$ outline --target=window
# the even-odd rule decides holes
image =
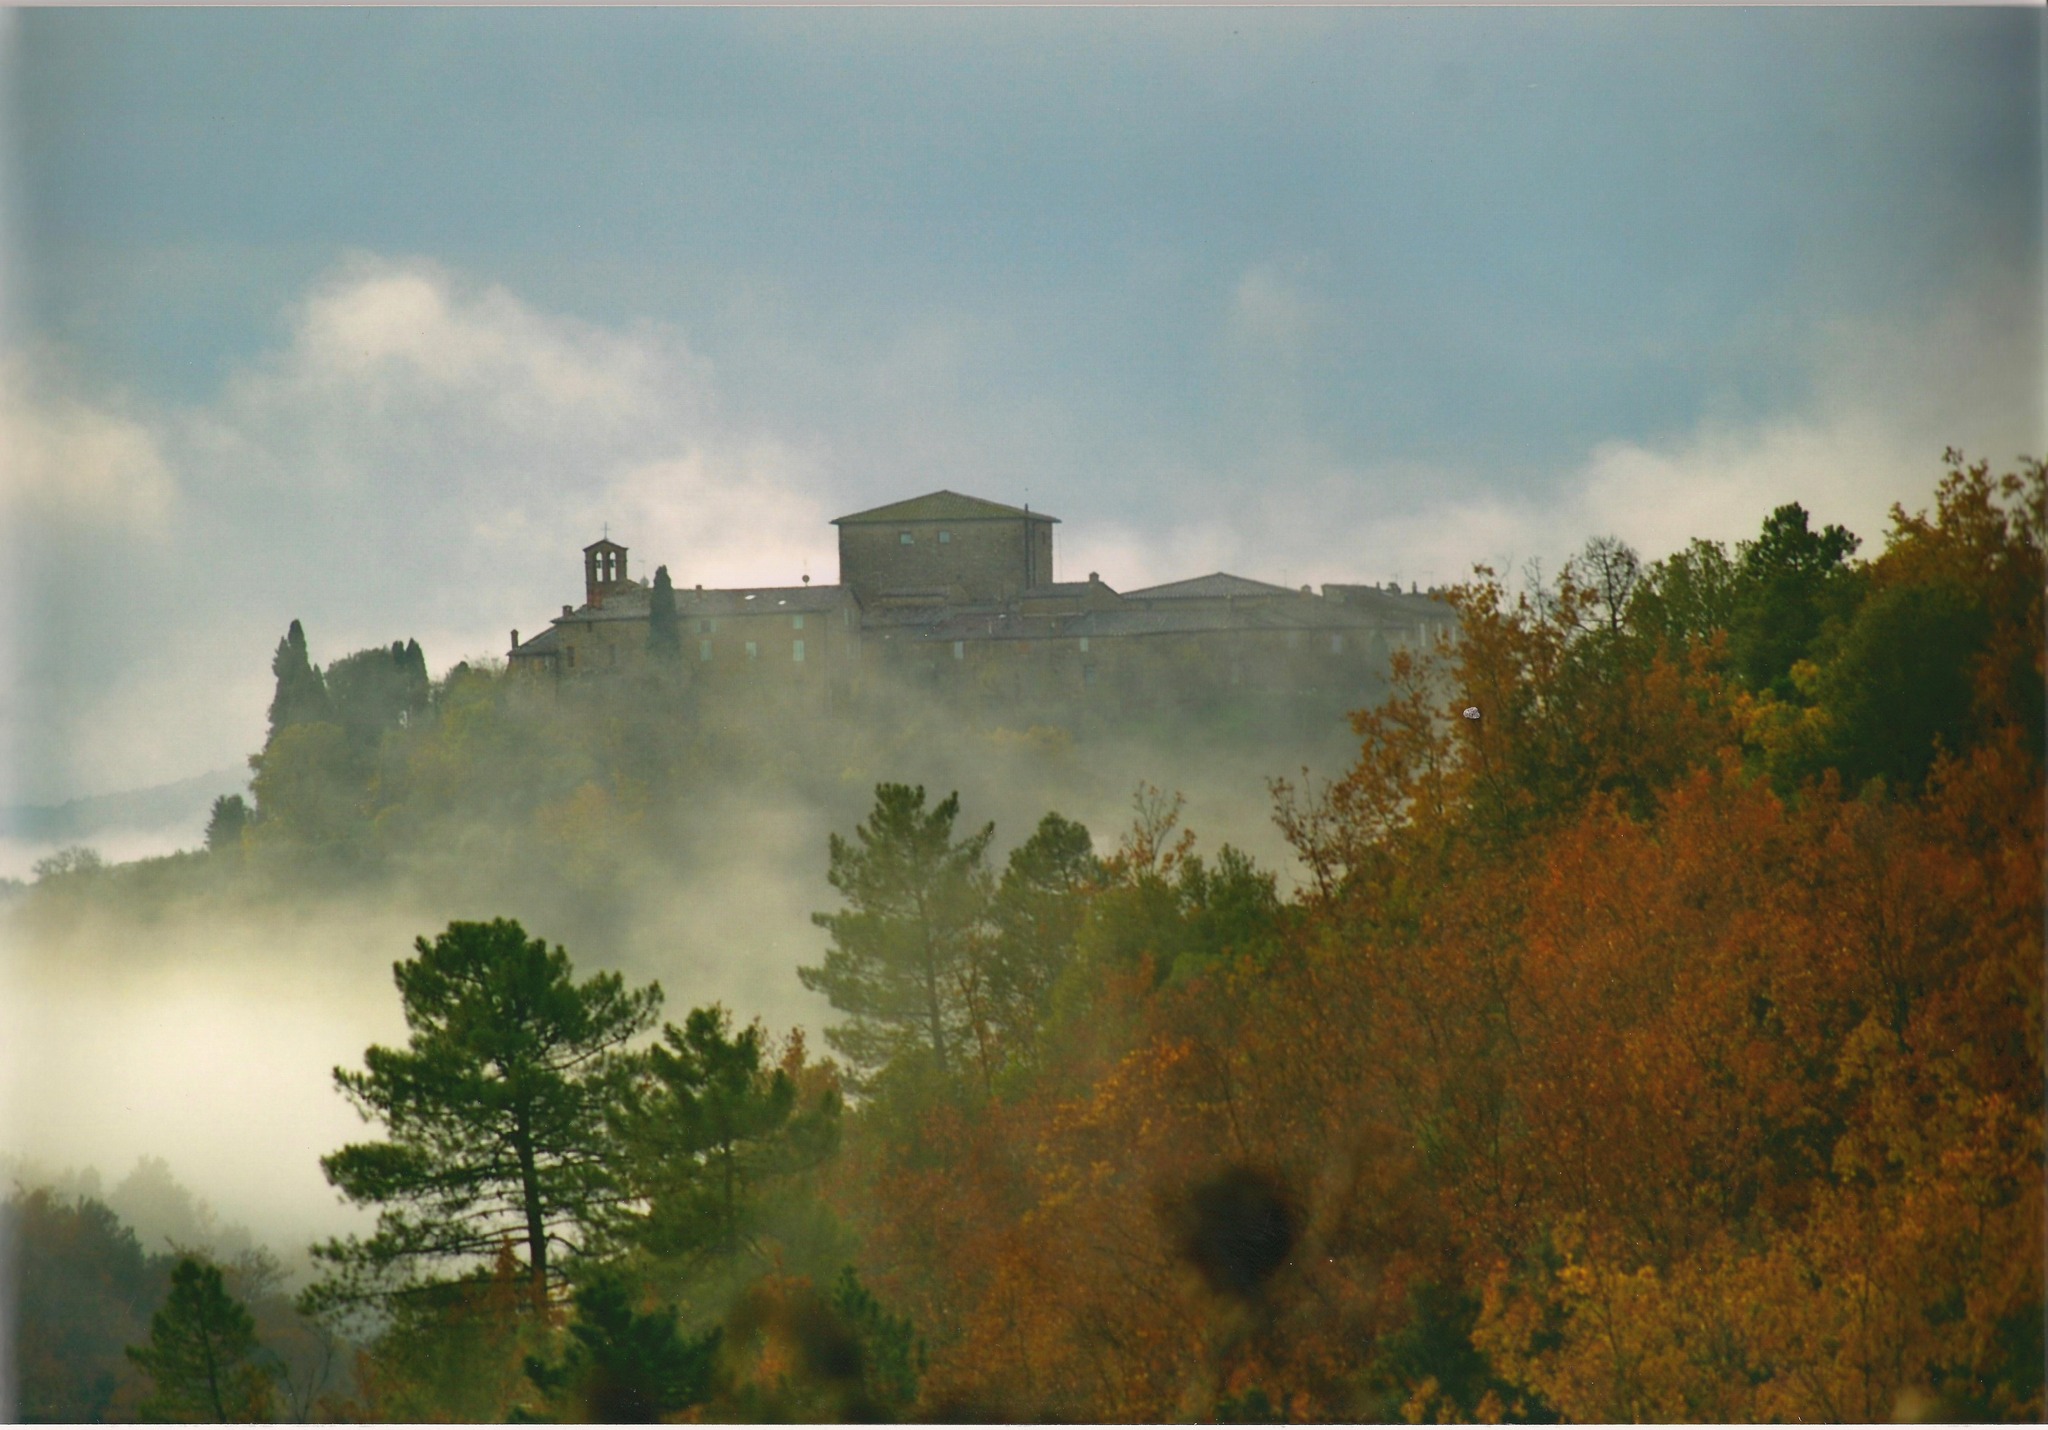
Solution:
[[[912,545],[914,540],[912,532],[904,531],[899,534],[899,542],[903,545]]]
[[[1286,648],[1291,651],[1299,649],[1300,643],[1300,631],[1288,631],[1286,635]]]
[[[804,615],[795,613],[792,617],[792,629],[800,630],[804,628]]]
[[[1083,666],[1082,673],[1084,686],[1092,687],[1096,684],[1097,676],[1095,664],[1090,663]]]
[[[708,639],[700,640],[700,661],[708,661],[712,659],[712,642]]]
[[[1330,636],[1330,649],[1332,654],[1342,654],[1344,647],[1344,636],[1340,633],[1335,633]]]
[[[953,644],[953,655],[956,660],[960,660],[964,659],[964,651],[965,645],[964,641],[955,641]]]
[[[802,663],[805,658],[805,642],[801,639],[795,639],[792,644],[792,659],[794,663]]]
[[[950,531],[942,530],[938,532],[937,540],[941,544],[949,544],[951,539]]]
[[[575,664],[575,648],[572,646],[565,647],[566,659],[566,663],[569,668],[574,668]]]
[[[745,642],[745,654],[747,659],[751,661],[758,658],[758,646],[757,642],[751,641]]]
[[[698,624],[700,634],[708,634],[712,632],[714,628],[714,622],[710,619],[700,619]]]
[[[1090,639],[1084,636],[1079,639],[1079,650],[1084,654],[1089,652],[1090,648]]]

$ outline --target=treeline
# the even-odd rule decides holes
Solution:
[[[158,1420],[304,1420],[322,1417],[347,1382],[350,1349],[326,1327],[300,1314],[287,1290],[288,1275],[279,1260],[234,1228],[217,1228],[206,1209],[171,1181],[162,1163],[146,1160],[110,1197],[19,1181],[0,1207],[0,1244],[8,1248],[13,1419],[34,1423]],[[179,1233],[160,1251],[150,1251],[114,1203],[136,1214],[169,1210]]]
[[[798,975],[837,1010],[828,1059],[711,1006],[663,1023],[660,988],[576,973],[567,955],[509,921],[452,924],[394,969],[409,1039],[335,1075],[377,1134],[323,1159],[330,1182],[379,1216],[374,1234],[327,1243],[299,1310],[357,1346],[351,1383],[319,1406],[334,1418],[1079,1421],[2039,1419],[2043,1408],[2043,540],[2048,477],[2037,463],[2002,479],[1955,456],[1928,515],[1897,511],[1881,554],[1787,506],[1733,550],[1703,542],[1656,564],[1600,539],[1547,585],[1513,598],[1491,572],[1458,591],[1457,643],[1396,665],[1390,698],[1356,715],[1357,763],[1328,785],[1274,784],[1276,813],[1306,875],[1298,894],[1230,845],[1200,854],[1175,798],[1145,787],[1113,844],[1053,812],[1005,854],[959,796],[883,782],[853,832],[829,841],[822,956]],[[137,1349],[168,1406],[183,1310]],[[233,1284],[192,1271],[185,1303],[235,1327]],[[465,728],[461,682],[427,693],[441,743]]]
[[[1311,881],[1248,946],[1190,976],[1151,930],[1075,955],[1025,1074],[990,1092],[968,1068],[920,1115],[882,1114],[848,1147],[846,1199],[876,1284],[911,1316],[931,1346],[922,1413],[1026,1420],[2033,1419],[2042,1415],[2042,468],[2001,479],[1957,460],[1928,517],[1897,513],[1883,554],[1857,562],[1854,537],[1785,507],[1732,553],[1706,542],[1647,567],[1616,541],[1595,542],[1543,592],[1511,600],[1488,573],[1460,594],[1461,640],[1437,668],[1401,661],[1395,697],[1357,716],[1359,763],[1327,788],[1279,788],[1280,813]],[[1140,824],[1119,857],[1142,870],[1158,846]],[[1096,886],[1114,908],[1146,905],[1113,879]]]
[[[1248,695],[1129,711],[1044,707],[1022,712],[866,670],[857,695],[771,680],[706,683],[661,660],[627,676],[561,682],[463,661],[435,678],[417,641],[395,641],[320,663],[312,636],[295,620],[273,652],[274,689],[264,746],[251,759],[251,790],[216,801],[199,851],[124,864],[104,865],[90,849],[67,850],[41,866],[22,906],[26,924],[58,933],[80,911],[128,910],[141,917],[232,908],[261,917],[270,907],[378,896],[416,905],[498,910],[558,935],[587,956],[631,962],[650,929],[674,923],[673,895],[730,844],[733,824],[765,813],[824,830],[857,819],[875,785],[912,769],[928,787],[959,790],[976,807],[1019,825],[1051,805],[1099,821],[1140,778],[1255,819],[1271,770],[1341,764],[1351,740],[1337,707]],[[811,882],[816,870],[807,852],[800,868],[778,859],[770,883]]]

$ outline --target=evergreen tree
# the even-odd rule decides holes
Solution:
[[[665,1304],[645,1313],[635,1312],[625,1284],[612,1277],[602,1277],[576,1289],[574,1300],[576,1312],[564,1358],[554,1365],[529,1356],[524,1369],[560,1420],[570,1423],[651,1423],[705,1401],[709,1395],[714,1358],[721,1335],[717,1328],[688,1341],[679,1334],[676,1308]]]
[[[269,709],[267,743],[287,726],[330,719],[330,706],[322,677],[310,661],[306,639],[300,622],[294,618],[274,655],[272,668],[276,681],[275,693]]]
[[[1861,590],[1857,571],[1847,563],[1861,542],[1838,524],[1813,532],[1805,509],[1796,503],[1777,508],[1765,522],[1757,540],[1739,546],[1729,648],[1736,670],[1753,691],[1771,690],[1785,700],[1797,696],[1789,675],[1795,663],[1812,655],[1815,642],[1831,620],[1844,620],[1855,608]]]
[[[373,751],[386,730],[409,724],[428,708],[429,687],[423,653],[415,640],[357,651],[329,665],[323,678],[334,720],[347,731],[352,745],[363,751]]]
[[[881,784],[868,822],[857,827],[854,841],[831,835],[828,880],[849,904],[841,913],[813,913],[813,922],[832,936],[823,965],[798,969],[805,987],[824,994],[850,1020],[828,1031],[827,1040],[861,1070],[876,1071],[901,1052],[922,1046],[942,1075],[948,1071],[963,1028],[963,986],[986,915],[989,879],[985,861],[993,824],[957,841],[953,832],[960,808],[957,792],[927,812],[923,787]]]
[[[674,592],[666,565],[657,568],[650,598],[650,612],[647,650],[650,657],[657,662],[675,663],[681,659],[681,639]]]
[[[409,638],[403,648],[401,664],[402,673],[408,689],[407,721],[416,718],[428,710],[431,685],[423,650],[415,638]]]
[[[882,1406],[899,1412],[915,1403],[926,1360],[925,1347],[909,1318],[892,1315],[862,1283],[853,1267],[843,1267],[828,1302],[850,1328],[862,1346],[863,1377],[872,1398]]]
[[[149,1344],[128,1349],[127,1355],[152,1376],[155,1393],[138,1408],[147,1418],[215,1423],[266,1419],[270,1408],[270,1377],[256,1361],[260,1353],[250,1312],[225,1289],[219,1268],[186,1255],[173,1267],[169,1296],[152,1318]]]
[[[1102,875],[1087,827],[1049,812],[1028,841],[1011,852],[991,907],[995,935],[989,965],[990,1001],[999,1035],[1011,1057],[1029,1059],[1037,1029],[1050,1011],[1051,990],[1072,959],[1093,889]]]
[[[329,1242],[314,1251],[336,1271],[308,1295],[309,1310],[418,1291],[422,1274],[447,1265],[473,1274],[509,1241],[525,1250],[524,1270],[537,1297],[563,1275],[554,1249],[576,1247],[616,1191],[608,1121],[630,1085],[636,1061],[625,1045],[653,1022],[661,1000],[658,984],[630,992],[615,973],[576,983],[565,951],[528,938],[518,922],[455,923],[394,970],[411,1036],[405,1049],[369,1047],[362,1072],[335,1069],[336,1083],[365,1117],[384,1123],[389,1140],[349,1145],[321,1160],[327,1178],[353,1202],[381,1207],[374,1236]]]
[[[691,1011],[683,1028],[664,1027],[662,1044],[650,1050],[648,1081],[618,1118],[632,1189],[646,1209],[627,1224],[629,1238],[659,1257],[712,1250],[731,1258],[743,1248],[755,1210],[755,1197],[763,1183],[814,1166],[835,1146],[840,1102],[829,1090],[814,1106],[800,1107],[796,1084],[786,1070],[764,1066],[764,1033],[758,1021],[734,1035],[725,1009],[716,1006]]]
[[[205,833],[205,846],[210,853],[231,855],[239,852],[243,833],[249,822],[248,805],[240,794],[219,796],[214,803]]]
[[[163,1300],[170,1259],[145,1254],[137,1236],[105,1203],[89,1198],[65,1200],[46,1188],[24,1191],[18,1187],[0,1206],[0,1246],[10,1249],[8,1296],[15,1399],[9,1409],[24,1423],[70,1423],[123,1418],[114,1407],[125,1365],[123,1348],[147,1334],[150,1308]]]

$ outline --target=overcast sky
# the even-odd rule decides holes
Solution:
[[[437,672],[580,598],[579,549],[603,528],[685,584],[834,579],[832,516],[944,486],[1060,515],[1058,572],[1127,587],[1224,568],[1271,581],[1456,580],[1478,560],[1517,566],[1611,531],[1660,556],[1693,534],[1736,539],[1789,499],[1880,543],[1889,503],[1924,504],[1950,443],[2005,463],[2042,447],[2041,10],[441,10],[187,10],[18,12],[6,39],[5,522],[21,548],[0,620],[16,799],[45,801],[154,783],[236,763],[261,741],[272,646],[301,617],[318,660],[416,635]]]

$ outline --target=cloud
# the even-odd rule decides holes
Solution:
[[[2024,274],[1986,271],[1936,301],[1890,315],[1838,320],[1817,328],[1803,342],[1806,400],[1749,423],[1712,416],[1674,435],[1599,441],[1571,468],[1527,486],[1452,461],[1360,464],[1343,459],[1301,426],[1279,428],[1239,470],[1162,473],[1156,485],[1176,493],[1178,516],[1149,531],[1127,524],[1073,532],[1062,547],[1062,571],[1096,568],[1121,589],[1220,568],[1286,584],[1357,580],[1447,583],[1464,579],[1479,561],[1512,578],[1532,559],[1549,573],[1593,536],[1616,534],[1655,560],[1698,536],[1730,543],[1753,536],[1772,509],[1796,500],[1821,521],[1842,523],[1863,538],[1865,555],[1880,551],[1894,502],[1913,510],[1928,506],[1949,445],[2000,464],[2044,451],[2042,350],[2038,324],[2013,318],[2038,309],[2038,294]],[[1228,331],[1241,334],[1247,308],[1262,313],[1274,338],[1290,330],[1292,292],[1257,268],[1240,281]]]
[[[0,363],[0,506],[12,521],[77,525],[145,533],[160,532],[176,497],[176,485],[155,432],[141,422],[66,394],[35,391],[23,360]]]
[[[636,575],[667,562],[680,581],[831,579],[831,527],[813,490],[817,456],[722,415],[717,372],[674,330],[650,323],[607,327],[539,309],[499,286],[477,284],[433,263],[356,255],[324,278],[288,313],[287,341],[230,376],[212,402],[128,417],[73,403],[33,402],[10,384],[9,427],[24,432],[8,483],[37,533],[21,592],[22,665],[39,690],[34,706],[13,712],[23,725],[21,766],[42,780],[24,799],[151,783],[235,762],[259,735],[270,652],[290,619],[303,619],[319,660],[413,635],[428,641],[433,666],[503,649],[510,627],[534,629],[581,590],[580,548],[603,530],[632,547]],[[60,521],[89,516],[100,525],[69,537]]]
[[[1803,401],[1747,424],[1719,417],[1664,436],[1616,435],[1529,487],[1459,455],[1454,432],[1431,461],[1361,462],[1317,434],[1283,384],[1264,392],[1251,362],[1238,411],[1213,430],[1103,444],[1074,412],[960,375],[993,332],[941,325],[879,330],[856,384],[898,422],[767,410],[670,327],[590,324],[428,262],[357,256],[326,275],[289,311],[285,342],[232,375],[209,403],[155,413],[51,395],[19,364],[5,372],[9,506],[28,515],[12,631],[37,698],[12,702],[28,801],[147,784],[233,763],[259,738],[270,651],[290,619],[303,619],[319,659],[417,635],[435,667],[503,650],[510,627],[532,631],[581,591],[580,548],[604,530],[631,547],[636,575],[666,563],[679,586],[831,581],[837,570],[831,517],[854,470],[865,498],[947,486],[1059,509],[1058,574],[1097,572],[1121,590],[1221,569],[1291,585],[1337,581],[1456,582],[1482,560],[1511,575],[1533,557],[1550,570],[1592,535],[1618,534],[1655,559],[1695,536],[1742,539],[1778,504],[1796,500],[1879,546],[1891,502],[1925,505],[1950,443],[1998,460],[2041,447],[2040,350],[2026,275],[1990,276],[1922,309],[1819,326],[1806,338]],[[1239,271],[1215,316],[1226,349],[1312,356],[1318,331],[1311,263],[1274,261]],[[1096,473],[1083,488],[1045,479],[1054,460]]]

